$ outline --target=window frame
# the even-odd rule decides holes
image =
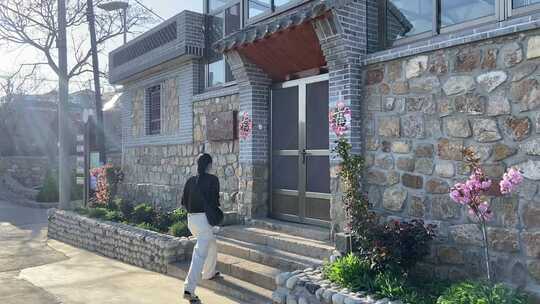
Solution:
[[[163,114],[163,109],[162,105],[164,96],[163,87],[164,87],[162,82],[156,83],[149,85],[144,88],[144,127],[146,136],[158,136],[162,134],[162,130]],[[149,94],[149,90],[156,87],[159,87],[159,105],[160,109],[159,120],[159,127],[158,131],[153,131],[151,128],[152,124],[152,120],[150,116],[151,114],[151,100]]]
[[[259,22],[272,16],[278,14],[282,13],[293,8],[301,5],[312,0],[292,0],[288,3],[282,6],[278,7],[275,4],[275,0],[271,0],[271,9],[268,11],[256,16],[249,18],[249,0],[243,0],[244,5],[245,9],[244,14],[245,25],[250,25]]]
[[[230,8],[236,5],[239,5],[240,25],[240,29],[244,28],[244,10],[245,12],[244,4],[245,0],[229,0],[223,5],[216,9],[209,11],[209,0],[205,0],[203,4],[205,15],[207,16],[205,19],[205,27],[209,26],[209,21],[208,17],[212,17],[223,13],[224,15],[223,19],[224,21],[222,33],[222,37],[225,37],[226,29],[226,15],[225,11]],[[225,61],[224,69],[225,81],[221,83],[210,86],[209,83],[209,68],[210,64],[208,60],[208,53],[205,53],[204,70],[204,90],[207,91],[229,86],[233,85],[237,82],[233,79],[227,81],[227,63],[224,57],[220,59]],[[208,52],[208,46],[205,50]]]
[[[508,12],[508,16],[509,18],[513,17],[517,17],[521,16],[528,15],[535,11],[540,10],[540,3],[532,4],[517,8],[513,8],[513,0],[507,0],[506,4],[506,12]]]
[[[495,0],[495,10],[494,14],[443,27],[441,23],[441,15],[442,13],[441,0],[433,0],[433,15],[432,30],[421,33],[415,35],[394,40],[389,40],[387,30],[387,2],[390,0],[378,0],[378,33],[379,47],[383,50],[401,46],[415,42],[432,38],[440,34],[446,34],[469,29],[476,26],[497,22],[505,21],[513,17],[528,15],[540,9],[540,3],[513,9],[513,0]]]

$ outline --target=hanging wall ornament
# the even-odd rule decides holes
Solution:
[[[252,130],[253,124],[252,120],[249,117],[249,113],[247,112],[242,112],[239,124],[239,134],[241,139],[243,140],[247,139],[250,135]]]
[[[330,126],[334,133],[339,137],[343,136],[350,128],[351,120],[351,112],[350,108],[345,106],[344,102],[338,102],[337,107],[330,110],[329,116],[329,120]]]

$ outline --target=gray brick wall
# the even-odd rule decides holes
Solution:
[[[269,156],[269,136],[268,138],[269,114],[270,86],[272,82],[263,70],[250,62],[236,51],[232,51],[226,55],[234,76],[238,84],[238,90],[240,97],[240,112],[248,112],[253,122],[253,129],[251,135],[245,140],[241,141],[240,148],[240,162],[245,163],[260,163],[267,164]]]
[[[338,102],[343,102],[351,108],[353,118],[350,132],[346,135],[352,144],[354,151],[361,152],[361,113],[362,77],[361,66],[367,51],[367,36],[366,23],[367,13],[365,1],[352,1],[346,6],[334,11],[328,19],[318,19],[314,25],[324,54],[326,58],[329,71],[330,103],[331,108],[335,107]],[[334,133],[330,132],[332,147],[336,137]],[[337,29],[334,33],[324,30],[329,28]],[[324,23],[334,23],[332,27]]]

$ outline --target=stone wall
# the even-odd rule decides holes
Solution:
[[[173,77],[157,83],[161,85],[161,135],[167,135],[178,134],[180,122],[179,115],[179,103],[177,83],[177,79]],[[146,87],[140,87],[134,90],[134,97],[132,100],[133,112],[132,117],[133,121],[132,126],[132,137],[141,137],[146,135],[146,119],[145,115],[146,111]]]
[[[103,221],[87,218],[71,212],[54,209],[49,209],[48,214],[48,237],[115,259],[150,270],[166,274],[169,263],[189,260],[195,243],[195,239],[179,238],[154,232],[123,224]]]
[[[45,177],[47,170],[57,165],[52,163],[47,157],[40,157],[12,156],[10,157],[0,157],[0,175],[7,172],[12,177],[25,187],[32,188],[41,186]]]
[[[496,215],[489,228],[496,277],[540,294],[540,200],[537,196],[540,177],[540,42],[539,30],[460,46],[368,66],[366,70],[365,123],[365,154],[367,163],[366,182],[370,200],[376,209],[389,217],[408,218],[421,218],[438,224],[438,241],[424,270],[426,274],[455,278],[482,275],[481,237],[477,227],[468,216],[466,209],[452,202],[448,194],[450,185],[467,178],[469,171],[465,165],[461,150],[471,146],[480,156],[489,176],[498,179],[508,167],[517,166],[523,170],[526,179],[515,196],[503,197],[494,188],[489,199]]]
[[[221,204],[225,211],[237,211],[236,201],[238,192],[240,172],[238,162],[239,145],[238,140],[215,142],[207,141],[206,134],[207,117],[211,113],[229,111],[237,111],[239,106],[238,94],[226,96],[195,102],[193,110],[193,143],[187,144],[147,145],[125,148],[124,155],[124,165],[125,179],[123,187],[124,194],[127,198],[137,202],[147,202],[159,205],[169,209],[179,206],[183,187],[188,178],[196,174],[196,160],[198,155],[204,151],[211,154],[214,160],[213,170],[220,180],[221,186]],[[134,128],[138,123],[133,120]]]

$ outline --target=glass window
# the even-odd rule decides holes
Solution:
[[[496,5],[495,0],[455,0],[451,1],[441,1],[441,24],[443,27],[457,24],[480,18],[482,17],[494,15]]]
[[[228,35],[240,29],[241,22],[240,5],[241,4],[237,4],[225,10],[225,35]]]
[[[540,0],[513,0],[512,6],[514,7],[512,8],[518,8],[526,6],[540,3]]]
[[[221,53],[214,51],[212,45],[219,40],[223,38],[223,35],[228,35],[240,29],[241,25],[241,13],[240,4],[238,3],[225,9],[219,13],[209,17],[208,26],[208,35],[207,57],[208,62],[206,70],[206,87],[210,87],[232,81],[233,77],[231,69],[228,63],[226,63]]]
[[[151,135],[160,134],[161,126],[161,85],[157,85],[146,89],[146,131],[147,135]]]
[[[228,2],[230,1],[226,0],[208,0],[208,10],[211,11],[218,9],[222,7]]]
[[[294,1],[295,0],[274,0],[274,4],[276,8],[279,7],[286,5]]]
[[[208,75],[207,86],[210,87],[220,84],[222,84],[226,82],[225,71],[225,60],[223,59],[219,59],[219,60],[212,62],[208,64]]]
[[[387,5],[387,10],[386,14],[387,18],[387,36],[389,40],[394,40],[426,32],[431,31],[433,27],[433,0],[388,0]]]
[[[266,12],[270,12],[272,7],[271,0],[248,0],[248,18],[252,18],[260,15]]]

